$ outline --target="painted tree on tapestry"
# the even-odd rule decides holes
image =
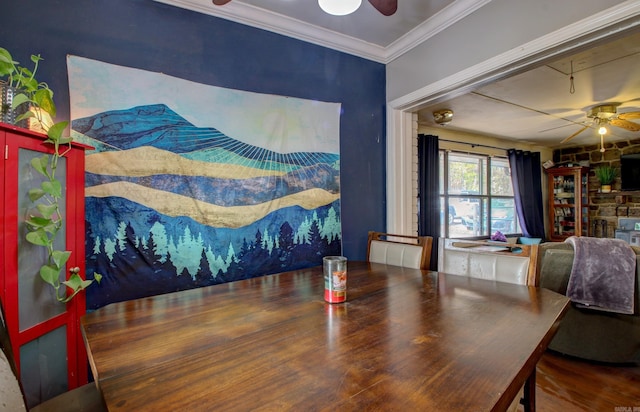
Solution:
[[[221,104],[219,92],[225,97],[224,102],[236,116],[235,122],[251,123],[251,104],[267,105],[270,115],[263,116],[259,127],[250,130],[229,126],[229,111],[221,110],[217,117],[226,133],[213,126],[197,126],[182,113],[194,114],[191,106],[166,95],[147,94],[141,101],[159,99],[157,103],[130,106],[132,96],[140,90],[117,93],[117,87],[98,92],[93,85],[105,80],[90,77],[88,73],[104,74],[105,70],[127,71],[129,85],[143,83],[146,90],[158,75],[166,88],[174,81],[184,90],[184,80],[70,56],[69,63],[72,104],[72,137],[94,147],[86,157],[86,236],[87,274],[102,273],[102,285],[87,289],[87,306],[96,308],[112,302],[248,278],[321,264],[323,256],[341,253],[338,120],[322,113],[339,113],[336,104],[306,101],[213,88],[214,102]],[[287,113],[300,115],[292,106],[306,105],[320,110],[320,118],[313,121],[316,139],[310,139],[283,115],[282,98]],[[322,137],[326,123],[335,135]],[[92,97],[100,96],[101,101],[90,104]],[[131,76],[140,76],[145,80],[133,81]],[[272,115],[279,106],[280,115]],[[293,150],[307,147],[311,150]]]

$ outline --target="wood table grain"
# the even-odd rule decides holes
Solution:
[[[348,302],[340,304],[324,303],[322,267],[317,267],[107,305],[83,317],[82,326],[92,369],[109,410],[138,411],[190,410],[412,410],[485,411],[506,409],[531,373],[556,330],[568,302],[566,297],[544,289],[364,262],[348,262]]]

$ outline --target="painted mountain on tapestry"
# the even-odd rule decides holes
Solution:
[[[102,284],[87,289],[87,306],[96,308],[112,302],[242,279],[321,264],[323,256],[341,253],[339,170],[339,155],[319,152],[293,152],[281,153],[245,143],[210,127],[196,127],[163,103],[102,112],[72,121],[72,137],[96,148],[86,156],[86,249],[88,278],[95,272],[103,275]]]

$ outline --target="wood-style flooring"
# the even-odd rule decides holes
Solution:
[[[567,412],[577,411],[614,412],[640,412],[640,365],[625,365],[621,366],[590,362],[547,351],[539,363],[537,370],[536,395],[537,412],[554,412],[558,411]]]

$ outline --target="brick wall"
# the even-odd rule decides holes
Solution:
[[[591,169],[589,176],[589,196],[590,208],[589,212],[590,224],[589,232],[590,236],[613,238],[619,217],[629,217],[640,218],[640,192],[620,192],[621,185],[619,176],[620,166],[620,156],[624,154],[640,153],[640,139],[605,143],[605,153],[600,152],[600,145],[593,145],[556,149],[553,153],[554,162],[558,164],[569,162],[577,163],[588,162]],[[612,186],[613,193],[608,194],[599,193],[600,185],[592,170],[603,164],[608,164],[618,169],[618,177]],[[603,226],[602,222],[606,222],[606,226]]]

